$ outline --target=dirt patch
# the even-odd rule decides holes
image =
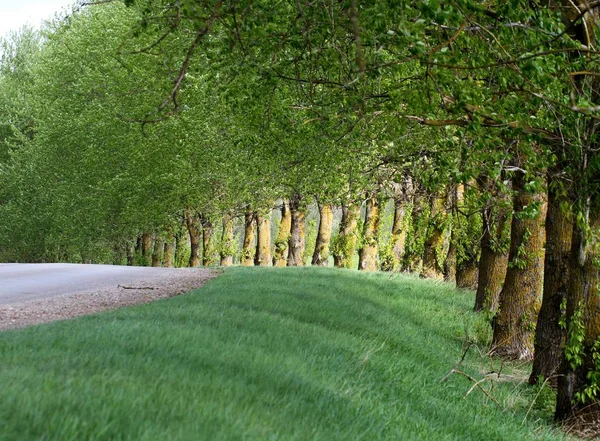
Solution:
[[[202,286],[209,280],[217,276],[220,272],[203,269],[183,269],[179,271],[171,271],[159,280],[153,279],[149,282],[144,280],[134,281],[125,285],[116,285],[112,288],[99,291],[91,291],[14,304],[0,306],[0,330],[13,329],[86,315],[122,307],[146,303],[161,299],[173,297],[185,293]]]

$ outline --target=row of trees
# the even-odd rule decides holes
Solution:
[[[0,78],[0,217],[0,252],[4,259],[24,261],[83,260],[173,265],[187,260],[190,265],[211,264],[216,230],[221,265],[233,263],[236,221],[241,231],[239,260],[244,264],[302,265],[305,261],[307,205],[316,200],[320,217],[311,263],[325,265],[331,253],[336,266],[348,268],[357,249],[359,269],[419,270],[425,277],[444,277],[462,286],[477,286],[475,309],[494,313],[493,351],[500,357],[535,360],[531,380],[558,378],[557,419],[563,420],[597,402],[600,385],[600,300],[598,294],[598,134],[597,4],[583,1],[418,1],[275,2],[256,0],[146,0],[92,4],[48,25],[41,35],[25,30],[4,42]],[[392,199],[393,217],[384,240],[380,236],[381,208]],[[342,211],[338,230],[331,238],[334,206]],[[271,237],[271,211],[280,210],[276,236]]]

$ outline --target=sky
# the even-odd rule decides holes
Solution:
[[[24,25],[28,24],[37,29],[44,19],[53,17],[54,13],[75,3],[76,0],[0,0],[0,36],[6,36],[9,31],[15,31]]]

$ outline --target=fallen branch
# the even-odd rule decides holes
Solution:
[[[481,380],[477,380],[470,375],[462,371],[456,370],[458,369],[453,369],[452,372],[457,374],[462,375],[467,378],[474,383],[473,387],[463,397],[464,400],[468,396],[475,387],[477,387],[489,398],[497,405],[501,407],[497,400],[486,390],[480,384],[488,378],[486,376]]]
[[[152,290],[157,289],[154,287],[137,287],[129,286],[117,285],[118,288],[134,290]]]

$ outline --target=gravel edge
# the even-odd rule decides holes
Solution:
[[[180,295],[202,286],[208,281],[220,275],[218,271],[196,268],[169,272],[159,279],[153,279],[149,282],[142,280],[135,281],[126,286],[117,285],[109,290],[91,291],[8,305],[0,305],[0,331],[14,329],[87,315],[128,306],[147,303]]]

